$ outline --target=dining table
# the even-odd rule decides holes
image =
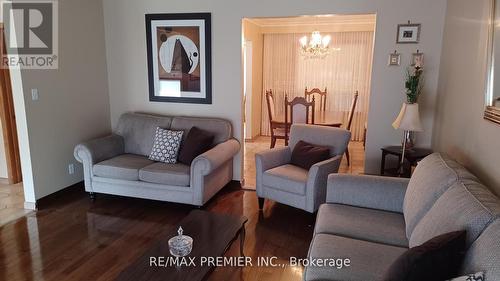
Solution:
[[[337,111],[325,111],[319,110],[314,112],[314,125],[328,126],[333,127],[341,127],[343,123],[341,119],[339,119],[339,112]],[[275,119],[273,121],[277,123],[285,124],[285,117],[284,113],[280,113],[282,114],[277,114]],[[287,121],[291,122],[290,115]]]

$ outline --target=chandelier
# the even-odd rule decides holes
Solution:
[[[302,55],[306,58],[324,58],[328,55],[330,51],[329,44],[331,40],[331,35],[321,36],[320,31],[313,31],[309,41],[307,36],[303,36],[299,41],[301,45],[300,51]],[[339,50],[338,48],[333,50]]]

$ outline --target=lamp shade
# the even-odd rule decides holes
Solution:
[[[411,131],[415,131],[419,132],[423,131],[420,119],[419,112],[419,107],[417,103],[410,104],[404,103],[398,116],[392,125],[396,129]]]

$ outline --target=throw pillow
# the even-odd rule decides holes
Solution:
[[[156,130],[152,150],[149,156],[150,160],[173,164],[177,163],[177,157],[179,149],[182,139],[183,131],[175,131],[164,129],[157,127]]]
[[[466,231],[457,231],[440,235],[431,239],[423,244],[419,246],[411,248],[401,255],[389,268],[382,279],[384,281],[419,281],[423,280],[430,281],[438,281],[447,280],[456,276],[464,256],[466,236]]]
[[[478,272],[480,273],[471,274],[464,276],[459,277],[448,280],[450,281],[483,281],[485,280],[484,273],[482,272]]]
[[[295,146],[292,152],[291,159],[291,164],[298,166],[307,170],[309,170],[312,165],[319,162],[326,160],[330,158],[330,150],[328,147],[311,144],[303,141],[299,141]]]
[[[189,132],[181,147],[178,158],[179,162],[183,163],[187,165],[191,165],[192,161],[199,155],[209,150],[212,146],[214,138],[214,135],[209,132],[200,129],[196,127],[192,127]]]

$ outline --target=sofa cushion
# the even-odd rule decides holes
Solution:
[[[465,250],[465,243],[466,231],[456,231],[437,236],[433,238],[421,245],[408,250],[395,261],[389,268],[382,279],[382,281],[419,281],[423,280],[434,281],[439,281],[448,280],[457,276],[459,268],[462,262]]]
[[[185,130],[184,139],[185,139],[189,130],[195,126],[200,129],[207,131],[214,134],[214,144],[218,144],[222,142],[226,141],[232,137],[232,130],[231,123],[228,121],[223,119],[213,118],[189,117],[174,117],[172,121],[171,129],[176,130]]]
[[[315,163],[321,162],[330,158],[330,152],[329,147],[323,146],[319,146],[302,141],[299,141],[295,146],[292,152],[291,159],[291,164],[295,165],[304,169],[309,170]]]
[[[442,195],[417,225],[411,235],[410,240],[410,247],[418,246],[431,238],[441,234],[453,231],[463,230],[467,230],[467,246],[471,245],[486,227],[500,215],[500,201],[487,188],[478,183],[472,182],[465,184],[461,182],[457,182]]]
[[[173,164],[177,163],[177,159],[178,153],[181,143],[183,131],[176,131],[164,129],[158,127],[155,134],[153,146],[149,158],[150,160]]]
[[[461,269],[461,274],[468,274],[478,272],[485,272],[485,280],[500,280],[500,220],[497,219],[496,221],[489,225],[472,245],[466,253],[465,259]]]
[[[292,124],[290,131],[289,147],[293,150],[295,146],[299,141],[303,141],[317,145],[325,146],[330,148],[330,156],[342,155],[345,151],[351,137],[350,131],[344,129],[325,126],[304,124]]]
[[[189,131],[187,136],[185,140],[182,144],[181,148],[179,152],[179,162],[183,163],[187,165],[191,165],[192,161],[199,155],[209,150],[213,145],[214,135],[208,131],[202,130],[196,127],[192,127]]]
[[[434,153],[420,161],[413,174],[408,185],[404,200],[403,209],[406,225],[406,234],[409,239],[415,227],[422,218],[431,208],[437,200],[448,188],[461,179],[471,179],[476,180],[476,178],[463,167],[454,161],[445,156],[438,153]]]
[[[157,162],[159,163],[154,163],[143,168],[139,170],[139,179],[142,181],[167,185],[184,186],[190,186],[190,167],[186,165],[180,163],[174,164],[161,163]]]
[[[292,193],[301,195],[305,195],[306,184],[308,177],[308,171],[304,169],[290,164],[279,166],[268,170],[264,172],[262,180],[264,185],[275,189]]]
[[[308,257],[311,258],[350,258],[350,266],[339,269],[328,266],[319,267],[311,266],[306,266],[304,274],[304,280],[310,281],[315,280],[345,280],[356,281],[379,280],[391,264],[402,254],[408,249],[405,248],[393,246],[365,241],[327,234],[316,234],[314,237],[310,247]]]
[[[326,233],[368,241],[403,247],[408,247],[408,241],[406,237],[404,218],[402,214],[384,211],[337,204],[324,204],[319,207],[315,228],[315,233]]]
[[[93,172],[95,176],[118,179],[128,180],[133,181],[137,181],[139,178],[139,170],[144,167],[154,163],[146,157],[141,155],[129,154],[123,154],[107,160],[98,163],[93,166]]]
[[[148,156],[150,153],[152,148],[155,132],[157,127],[168,129],[171,127],[172,117],[151,115],[136,113],[126,113],[120,116],[115,133],[123,137],[124,139],[124,149],[126,154],[127,153]]]

